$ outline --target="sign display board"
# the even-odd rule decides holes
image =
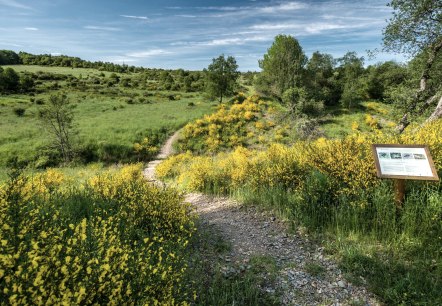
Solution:
[[[378,177],[383,178],[409,179],[424,180],[439,180],[434,164],[427,146],[419,145],[373,144],[372,148],[375,159],[377,173]]]

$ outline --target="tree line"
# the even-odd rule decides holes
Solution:
[[[405,64],[390,61],[364,67],[364,57],[360,57],[354,52],[348,52],[343,57],[335,59],[332,55],[315,51],[310,58],[307,57],[297,39],[289,35],[277,35],[273,43],[258,64],[262,71],[255,75],[246,74],[247,78],[252,77],[255,88],[259,93],[273,98],[287,105],[292,113],[307,113],[319,110],[326,106],[340,105],[350,109],[363,100],[372,99],[395,104],[396,108],[404,113],[397,128],[401,133],[415,118],[424,114],[429,108],[434,107],[427,120],[433,120],[442,117],[442,2],[438,0],[393,0],[388,4],[393,10],[393,15],[383,33],[383,49],[387,51],[396,51],[410,56],[411,60]],[[215,58],[206,71],[208,86],[208,92],[219,97],[221,102],[224,93],[232,90],[238,77],[235,58],[222,56]]]

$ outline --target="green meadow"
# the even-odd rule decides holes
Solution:
[[[209,102],[199,93],[174,91],[152,90],[136,87],[109,86],[103,83],[107,76],[101,75],[99,79],[102,84],[89,83],[89,77],[85,80],[82,88],[74,88],[68,87],[68,81],[60,81],[46,80],[38,82],[36,92],[32,94],[13,94],[0,96],[0,168],[4,169],[7,163],[11,158],[16,157],[20,160],[51,164],[47,148],[51,141],[50,134],[40,118],[40,112],[45,106],[50,96],[56,94],[66,94],[73,107],[74,145],[84,155],[94,155],[86,162],[113,162],[112,159],[102,157],[103,154],[109,156],[115,153],[122,161],[136,161],[137,157],[133,156],[133,145],[147,137],[156,145],[160,145],[170,133],[178,129],[186,123],[212,111],[214,105]],[[28,66],[12,66],[17,71],[40,72],[52,74],[94,75],[94,81],[101,72],[94,69]],[[0,179],[5,179],[5,171],[1,170]],[[54,86],[58,81],[59,87]],[[24,113],[17,113],[19,109]]]

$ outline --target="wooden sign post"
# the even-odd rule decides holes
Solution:
[[[372,149],[374,156],[377,173],[377,176],[381,178],[389,178],[395,180],[395,203],[399,211],[402,208],[405,196],[405,180],[425,180],[438,181],[439,178],[427,145],[422,145],[383,144],[373,144]]]

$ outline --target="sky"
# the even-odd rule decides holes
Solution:
[[[267,51],[278,34],[290,35],[298,39],[307,57],[316,51],[330,54],[337,59],[349,51],[355,51],[366,59],[366,65],[388,60],[404,61],[402,55],[381,53],[372,59],[367,56],[367,50],[381,49],[382,31],[393,11],[386,5],[389,0],[243,0],[239,1],[225,0],[221,1],[209,0],[146,0],[142,1],[128,0],[0,0],[0,48],[37,54],[69,55],[92,61],[103,61],[154,68],[197,70],[205,69],[218,55],[234,56],[241,71],[259,71],[258,62]]]

